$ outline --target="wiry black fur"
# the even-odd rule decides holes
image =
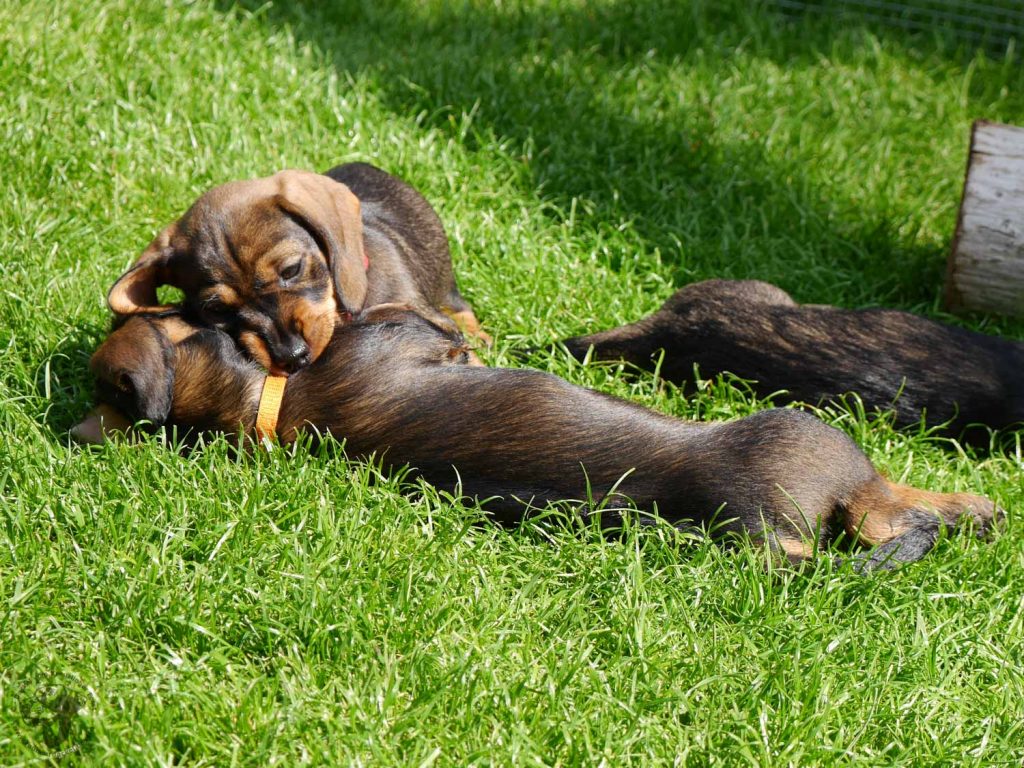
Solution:
[[[709,280],[684,287],[668,300],[659,311],[635,323],[562,342],[573,355],[582,359],[592,347],[595,359],[621,359],[641,368],[652,369],[661,350],[665,350],[660,375],[677,383],[693,381],[695,365],[703,377],[728,372],[751,382],[760,396],[782,392],[782,399],[816,404],[855,392],[869,409],[892,410],[898,426],[918,423],[923,415],[928,426],[944,425],[948,434],[959,435],[970,425],[978,424],[998,429],[1024,422],[1024,343],[964,330],[900,311],[880,309],[850,310],[820,305],[797,305],[783,290],[759,281]]]
[[[887,484],[849,437],[805,413],[773,409],[742,420],[720,423],[684,422],[578,386],[539,371],[482,368],[460,364],[464,348],[461,336],[406,310],[376,309],[354,323],[338,327],[330,345],[316,362],[288,378],[277,429],[284,442],[311,428],[344,440],[350,457],[376,455],[388,466],[408,466],[437,486],[484,500],[487,509],[503,521],[517,521],[527,506],[574,499],[590,510],[633,504],[679,526],[714,525],[717,532],[746,532],[796,560],[808,556],[838,524],[850,527],[870,506],[894,531],[885,540],[902,536],[902,517],[934,502],[937,512],[928,512],[931,531],[968,513],[984,525],[992,518],[992,503],[978,497],[928,494]],[[221,332],[203,329],[178,345],[173,373],[174,403],[167,424],[197,430],[251,433],[264,376]]]
[[[325,175],[347,186],[360,201],[365,249],[374,257],[374,271],[365,305],[370,306],[382,303],[402,303],[414,306],[422,313],[436,312],[437,307],[456,312],[469,310],[469,306],[458,291],[452,266],[448,242],[441,220],[426,199],[414,187],[370,164],[357,162],[340,165],[326,171]]]

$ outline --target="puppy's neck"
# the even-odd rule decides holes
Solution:
[[[288,377],[276,431],[281,442],[291,442],[301,432],[311,427],[316,431],[333,431],[338,439],[347,437],[348,430],[371,414],[386,395],[400,389],[414,387],[413,383],[425,372],[443,367],[467,365],[470,351],[460,333],[438,326],[408,309],[382,307],[351,324],[338,327],[330,345],[312,365]]]
[[[439,328],[412,312],[396,310],[373,316],[371,322],[357,322],[337,329],[332,343],[316,362],[288,377],[281,404],[277,428],[278,440],[289,442],[308,426],[344,426],[347,414],[371,411],[383,388],[403,385],[426,368],[466,364],[467,350],[460,335]],[[227,334],[204,330],[178,345],[171,423],[197,433],[215,431],[256,440],[256,423],[261,395],[267,375],[261,367],[245,358]]]
[[[179,427],[198,432],[223,432],[230,435],[253,435],[258,406],[264,375],[262,369],[242,356],[229,338],[222,334],[201,333],[178,346],[171,421]]]

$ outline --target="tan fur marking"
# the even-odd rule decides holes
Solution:
[[[881,479],[859,490],[847,505],[847,514],[844,523],[847,532],[864,543],[873,545],[882,544],[906,532],[908,528],[906,519],[899,519],[908,510],[892,492],[893,484]]]
[[[482,329],[472,310],[453,311],[449,308],[442,308],[442,311],[454,321],[463,333],[475,337],[489,347],[493,342],[493,338]]]
[[[157,322],[162,333],[168,338],[171,343],[175,345],[179,344],[191,336],[199,330],[198,327],[175,316],[168,316],[170,317],[160,318]]]
[[[810,558],[817,549],[810,540],[787,538],[776,538],[780,547],[790,560],[798,561]]]
[[[322,301],[314,302],[303,299],[281,304],[281,310],[285,315],[289,315],[294,319],[295,330],[303,336],[310,350],[311,359],[315,360],[320,356],[332,337],[338,314],[337,304],[332,292]]]
[[[854,530],[859,536],[860,541],[867,544],[876,545],[884,543],[906,533],[909,528],[906,521],[890,516],[882,520],[878,510],[873,513],[869,512],[862,520],[862,524]]]
[[[990,523],[994,514],[994,504],[989,500],[973,494],[932,492],[894,483],[884,479],[862,489],[848,502],[845,526],[848,533],[858,536],[863,543],[876,545],[885,543],[907,532],[913,523],[911,513],[933,513],[948,526],[954,527],[962,516],[967,516],[983,527]]]
[[[202,303],[215,299],[220,301],[228,307],[236,307],[244,303],[235,290],[230,286],[226,284],[218,284],[206,292],[200,294],[199,301]]]
[[[266,345],[256,333],[249,331],[245,331],[239,334],[239,343],[255,361],[268,370],[272,367],[272,358]]]

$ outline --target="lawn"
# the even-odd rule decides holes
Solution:
[[[298,448],[236,460],[222,442],[187,458],[162,443],[81,449],[66,432],[91,404],[87,359],[109,327],[104,292],[157,232],[211,185],[289,167],[322,169],[346,160],[368,160],[412,182],[437,208],[448,232],[461,288],[496,341],[489,362],[520,366],[512,350],[635,319],[654,309],[679,286],[713,276],[772,280],[805,302],[898,307],[1024,340],[1024,323],[993,317],[946,318],[938,301],[961,188],[970,124],[977,117],[1024,124],[1024,71],[1019,58],[972,56],[939,39],[814,20],[786,23],[739,0],[283,3],[4,0],[0,4],[0,168],[6,192],[0,199],[0,764],[249,765],[829,765],[1020,765],[1024,757],[1024,470],[1020,434],[995,451],[972,453],[920,430],[898,431],[852,404],[818,413],[854,438],[891,478],[939,490],[985,492],[1010,511],[1005,529],[990,542],[950,536],[922,563],[862,578],[823,559],[798,574],[777,569],[749,546],[726,550],[648,527],[609,542],[560,511],[510,530],[493,525],[471,504],[326,450]],[[712,380],[685,392],[654,378],[538,353],[530,364],[684,418],[732,419],[768,407],[739,382]]]

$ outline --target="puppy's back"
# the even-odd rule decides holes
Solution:
[[[363,223],[368,246],[372,248],[376,244],[396,248],[412,278],[432,306],[439,306],[446,297],[453,279],[448,241],[440,219],[434,209],[418,191],[403,181],[370,164],[358,162],[340,165],[327,171],[325,175],[347,186],[360,201]]]

